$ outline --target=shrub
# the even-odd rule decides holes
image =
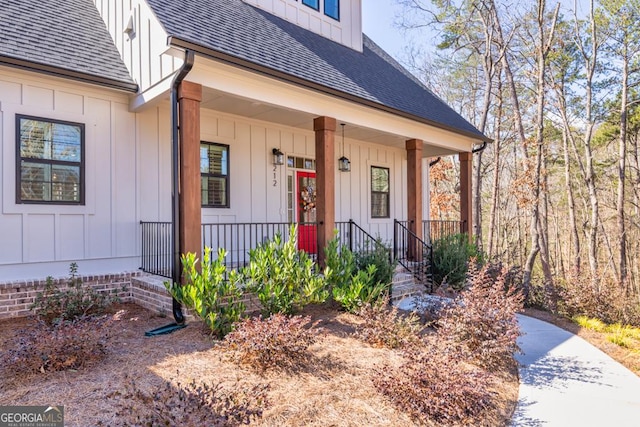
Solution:
[[[389,282],[378,282],[377,264],[370,264],[359,267],[356,261],[360,257],[354,254],[344,245],[339,252],[337,239],[333,239],[325,249],[326,259],[325,279],[333,297],[346,311],[353,312],[363,305],[377,301],[382,296],[389,290]]]
[[[470,273],[470,286],[466,291],[461,292],[455,303],[444,309],[441,317],[438,322],[438,334],[440,339],[460,348],[465,355],[484,367],[491,368],[503,366],[511,362],[514,352],[519,350],[516,341],[520,333],[515,313],[522,309],[522,294],[512,287],[506,287],[505,282],[508,272],[505,268],[497,279],[493,279],[490,266],[485,266],[482,270],[478,270],[471,264]]]
[[[62,321],[66,321],[88,316],[102,314],[109,305],[118,301],[117,295],[99,292],[88,286],[83,285],[82,280],[77,275],[78,267],[76,263],[71,263],[69,268],[70,274],[67,283],[67,289],[60,289],[55,286],[51,277],[47,277],[46,285],[43,291],[38,293],[33,304],[29,308],[35,312],[37,318],[50,325]],[[114,290],[114,294],[118,291]]]
[[[69,321],[62,321],[53,325],[40,322],[34,327],[27,328],[19,331],[14,342],[7,345],[7,349],[0,354],[0,365],[17,374],[40,373],[59,371],[71,369],[80,369],[103,359],[107,353],[107,343],[110,338],[111,319],[107,317],[84,317]]]
[[[455,289],[459,290],[463,288],[469,266],[469,260],[474,257],[479,266],[482,264],[482,253],[474,244],[470,243],[468,236],[465,234],[454,234],[439,239],[433,242],[433,259],[432,270],[434,283],[437,287],[445,284]]]
[[[362,318],[363,322],[356,327],[356,336],[368,343],[377,347],[384,347],[393,349],[416,345],[420,344],[420,335],[424,328],[417,316],[413,313],[406,315],[401,314],[397,307],[389,307],[388,301],[388,297],[379,300],[374,304],[362,306],[356,314]]]
[[[555,292],[558,296],[559,300],[557,305],[559,313],[569,318],[582,315],[587,317],[599,319],[606,323],[622,323],[640,327],[640,303],[637,298],[629,297],[624,290],[613,280],[608,278],[601,281],[597,287],[593,285],[590,279],[584,276],[571,275],[564,281],[560,280],[556,286]]]
[[[296,249],[296,225],[291,227],[288,241],[284,242],[279,234],[272,240],[259,245],[256,249],[250,251],[250,264],[243,271],[244,276],[249,279],[249,289],[256,294],[263,307],[263,315],[269,315],[275,313],[291,314],[308,304],[325,301],[328,296],[324,280],[320,275],[315,273],[313,261],[307,253]]]
[[[353,274],[356,269],[355,255],[349,249],[345,244],[339,248],[339,242],[336,237],[330,241],[325,249],[325,261],[326,267],[324,273],[325,280],[330,293],[334,288],[343,286],[350,281]]]
[[[223,249],[219,249],[218,256],[215,260],[211,260],[211,249],[207,247],[204,254],[200,273],[197,267],[198,262],[193,253],[186,254],[181,258],[185,280],[183,285],[165,282],[166,288],[175,299],[193,311],[204,321],[216,337],[222,338],[232,330],[234,323],[238,321],[246,309],[242,301],[243,293],[239,286],[240,278],[236,270],[232,270],[227,277],[227,269],[223,262],[227,252]]]
[[[457,425],[472,424],[482,412],[490,407],[491,396],[488,390],[488,376],[481,370],[463,362],[458,355],[446,353],[441,344],[418,348],[405,354],[406,360],[400,367],[384,366],[374,369],[373,386],[399,408],[420,423],[437,423],[437,425]]]
[[[180,426],[189,427],[212,426],[236,426],[248,424],[262,416],[263,411],[268,405],[267,397],[268,385],[256,385],[249,387],[245,385],[237,384],[229,391],[218,384],[197,383],[193,380],[185,385],[178,382],[175,387],[169,380],[149,392],[142,390],[133,378],[128,377],[123,391],[112,393],[107,397],[117,400],[120,409],[117,414],[120,425],[129,426]]]
[[[318,331],[313,325],[309,325],[311,321],[310,317],[294,316],[288,316],[280,314],[274,314],[267,319],[259,318],[246,319],[240,323],[236,329],[225,337],[224,344],[225,348],[231,351],[235,360],[240,363],[245,364],[262,371],[271,368],[279,368],[287,370],[294,370],[305,363],[309,358],[310,354],[308,348],[316,342]]]
[[[390,285],[392,283],[394,271],[396,266],[396,262],[392,261],[391,250],[388,246],[383,243],[381,239],[377,239],[372,248],[366,246],[359,251],[355,251],[355,258],[356,268],[360,271],[367,270],[369,265],[375,265],[376,267],[375,274],[373,278],[373,283],[381,283],[386,286]]]

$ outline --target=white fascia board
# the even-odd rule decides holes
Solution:
[[[196,56],[194,67],[185,80],[201,84],[206,87],[260,102],[280,106],[284,108],[305,112],[317,116],[327,116],[335,118],[340,122],[344,122],[401,136],[407,139],[419,139],[428,144],[459,152],[470,152],[475,144],[482,141],[393,114],[389,112],[356,103],[314,90],[309,89],[260,74],[252,72],[198,56]]]
[[[130,99],[129,108],[130,112],[139,112],[156,105],[160,102],[164,100],[169,96],[174,75],[174,73],[142,92],[131,97]]]

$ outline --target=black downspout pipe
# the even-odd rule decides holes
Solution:
[[[179,176],[180,169],[179,152],[180,143],[179,138],[178,95],[178,88],[180,84],[193,67],[195,56],[192,50],[186,50],[185,53],[184,63],[172,81],[170,100],[171,104],[172,150],[172,230],[173,255],[172,278],[174,284],[179,285],[181,280],[182,272],[182,266],[180,260],[179,227],[180,225],[180,194],[179,187],[180,183]],[[181,325],[185,323],[185,318],[183,314],[181,305],[174,297],[172,303],[172,310],[174,318],[177,324]]]
[[[483,141],[482,145],[481,146],[477,148],[473,148],[472,150],[472,154],[474,154],[478,153],[482,151],[486,148],[488,144],[487,141]]]

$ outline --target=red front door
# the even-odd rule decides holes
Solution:
[[[303,250],[311,254],[317,254],[316,221],[316,176],[315,172],[296,171],[296,184],[298,215],[297,213],[298,225],[298,246],[300,250]]]

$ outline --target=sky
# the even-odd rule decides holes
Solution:
[[[362,0],[363,20],[363,32],[386,51],[396,59],[402,61],[402,57],[411,42],[410,36],[405,35],[401,30],[395,28],[394,23],[395,18],[400,14],[402,7],[397,4],[398,0]],[[585,17],[588,13],[587,3],[583,0],[559,0],[562,6],[561,10],[567,19],[571,19],[573,7],[577,6],[579,17]],[[554,0],[547,3],[547,9],[553,9],[557,0]],[[433,46],[422,46],[428,50],[433,48]],[[526,5],[527,1],[531,2],[531,0],[524,0],[522,5]]]
[[[396,4],[397,0],[363,0],[363,32],[392,56],[397,59],[402,55],[408,42],[400,30],[394,27],[394,20],[401,10],[401,7]]]

